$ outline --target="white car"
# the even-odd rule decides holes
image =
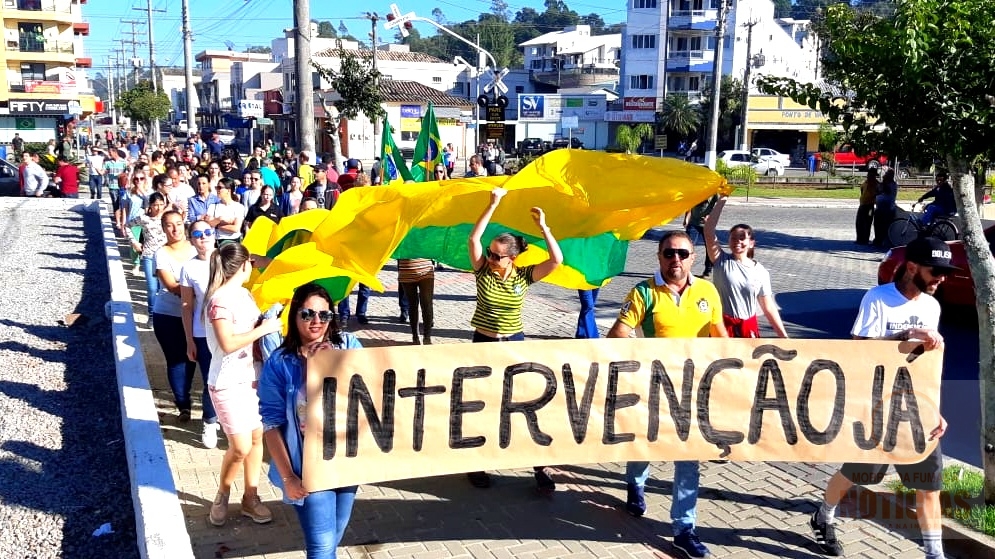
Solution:
[[[756,162],[751,165],[758,175],[771,176],[783,176],[785,172],[785,167],[780,161],[770,158],[765,158]]]
[[[228,129],[217,129],[216,131],[219,137],[220,142],[224,145],[227,146],[231,144],[235,141],[235,131]]]
[[[740,150],[724,150],[718,154],[718,159],[723,161],[730,167],[736,167],[749,165],[753,163],[752,157],[749,152]]]
[[[770,148],[753,148],[751,151],[752,155],[759,161],[766,159],[775,159],[782,167],[790,167],[790,157],[788,154],[784,154]]]

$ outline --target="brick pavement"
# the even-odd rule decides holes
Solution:
[[[669,515],[672,463],[655,463],[648,489],[648,511],[640,520],[622,512],[625,495],[624,464],[594,464],[560,467],[556,497],[547,500],[536,495],[530,470],[497,471],[490,490],[473,489],[461,475],[409,480],[362,486],[340,552],[340,557],[381,559],[484,558],[588,558],[671,557]],[[808,518],[834,465],[755,463],[702,464],[699,533],[718,558],[820,557],[809,536]],[[143,346],[157,399],[166,446],[196,557],[303,558],[303,540],[295,515],[263,476],[260,496],[274,511],[274,522],[260,527],[237,515],[242,484],[235,482],[229,523],[219,530],[207,522],[208,507],[216,491],[225,440],[214,451],[201,448],[199,410],[195,407],[194,422],[177,424],[159,348],[150,331],[142,330]],[[468,321],[475,300],[472,277],[455,271],[437,272],[434,340],[440,344],[469,342]],[[907,557],[917,555],[914,533],[894,533],[873,520],[846,519],[839,529],[849,557]],[[408,342],[407,326],[397,323],[396,274],[389,266],[379,275],[389,293],[371,298],[369,314],[373,323],[360,330],[354,321],[350,326],[366,346]],[[572,337],[577,307],[570,297],[549,297],[531,294],[524,318],[528,337]],[[139,323],[144,323],[144,289],[138,276],[129,277]]]

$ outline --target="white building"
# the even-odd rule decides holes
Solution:
[[[623,39],[622,73],[621,86],[625,111],[635,113],[613,120],[653,122],[653,113],[659,110],[663,99],[670,94],[683,95],[696,102],[711,84],[716,43],[715,33],[721,0],[628,0],[627,21]],[[804,81],[816,80],[818,66],[817,45],[814,37],[808,30],[808,21],[774,18],[774,4],[769,0],[730,0],[722,58],[722,73],[742,79],[747,63],[747,45],[749,41],[753,75],[772,75],[790,77]]]
[[[534,80],[559,87],[571,87],[601,85],[615,88],[618,79],[622,34],[591,35],[590,25],[576,25],[541,35],[517,45],[524,50],[524,61],[525,69],[531,72]]]
[[[269,54],[236,52],[228,50],[224,51],[206,50],[194,56],[201,71],[201,80],[195,84],[199,100],[198,109],[199,128],[207,126],[223,127],[223,115],[235,113],[237,106],[237,100],[233,101],[231,90],[231,69],[233,64],[240,61],[244,65],[253,63],[258,65],[260,72],[264,68],[274,68]],[[250,74],[254,71],[247,68],[243,72]]]

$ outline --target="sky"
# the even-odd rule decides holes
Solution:
[[[231,41],[237,51],[252,45],[269,46],[272,39],[282,36],[282,30],[293,25],[292,0],[189,0],[194,54],[206,50],[227,50],[226,41]],[[89,22],[91,31],[84,44],[85,51],[93,60],[92,76],[106,72],[114,49],[123,47],[119,40],[145,42],[134,47],[139,57],[147,63],[149,53],[147,15],[147,0],[91,0],[82,6],[84,21]],[[182,66],[181,0],[152,0],[153,9],[166,11],[153,13],[156,66]],[[390,11],[391,0],[358,3],[365,9],[359,10],[349,0],[311,0],[311,20],[330,20],[337,28],[341,20],[353,35],[365,39],[371,25],[362,15],[368,10],[377,11],[382,17]],[[432,9],[439,7],[447,20],[458,22],[477,18],[479,14],[490,10],[492,0],[395,0],[403,14],[413,11],[420,17],[432,18]],[[620,21],[625,17],[625,0],[566,0],[568,7],[580,14],[599,13],[608,24]],[[542,0],[506,0],[512,15],[524,6],[544,11]],[[424,23],[415,23],[423,36],[434,34],[434,27]],[[393,36],[381,23],[379,31],[385,37]],[[130,59],[132,46],[129,42],[126,46]],[[141,22],[134,25],[122,21]]]

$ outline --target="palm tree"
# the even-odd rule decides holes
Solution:
[[[684,138],[699,128],[702,118],[699,105],[693,104],[684,96],[670,94],[665,100],[658,122],[666,129],[671,130]]]
[[[641,123],[633,126],[624,124],[617,127],[615,138],[615,143],[620,147],[625,149],[626,153],[631,153],[638,150],[644,139],[649,139],[653,137],[654,131],[653,127],[647,123]]]

